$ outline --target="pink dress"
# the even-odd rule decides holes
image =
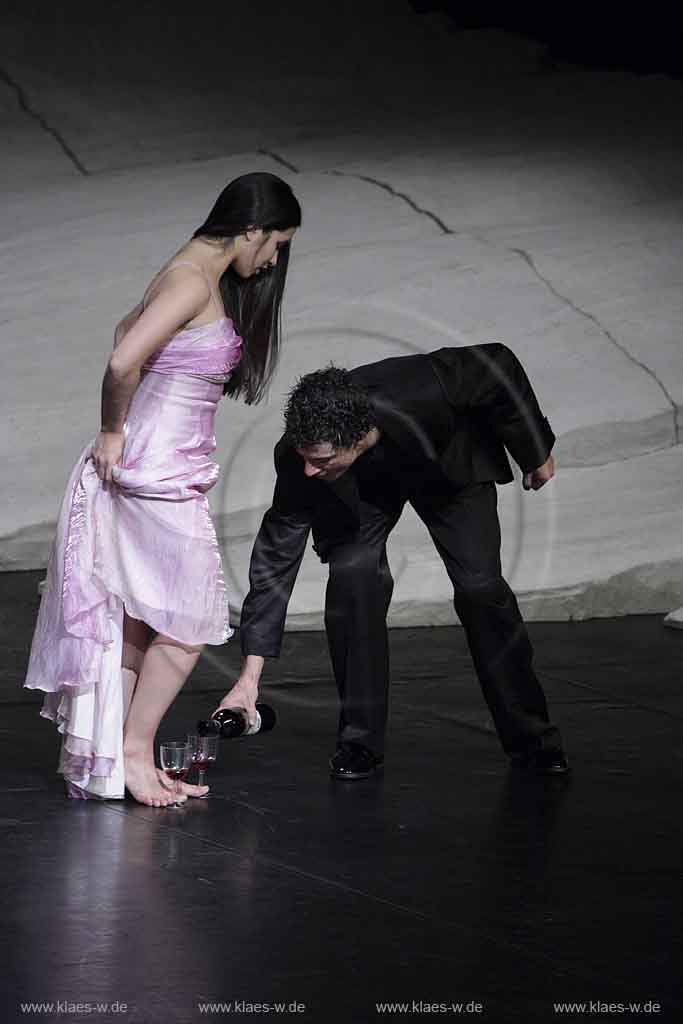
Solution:
[[[179,331],[145,363],[124,424],[125,441],[121,463],[113,469],[114,484],[102,484],[89,457],[93,441],[84,450],[71,474],[61,507],[33,641],[25,687],[47,691],[40,715],[54,721],[62,737],[59,768],[72,795],[120,798],[124,795],[122,752],[123,724],[132,693],[125,693],[121,668],[123,611],[169,637],[188,644],[221,644],[232,636],[221,557],[205,493],[216,483],[220,467],[210,458],[215,449],[214,417],[224,384],[239,361],[242,342],[229,319],[224,316],[206,325]]]

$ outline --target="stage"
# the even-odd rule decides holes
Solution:
[[[392,682],[389,738],[384,776],[351,784],[330,780],[326,762],[334,747],[337,704],[323,633],[288,633],[280,661],[268,661],[261,694],[280,714],[272,734],[223,742],[209,800],[156,810],[125,801],[102,803],[67,801],[55,771],[58,745],[54,727],[38,717],[39,698],[20,689],[37,605],[38,571],[2,575],[1,627],[8,641],[1,680],[6,771],[2,780],[2,858],[6,891],[3,935],[4,1021],[25,1019],[184,1022],[262,1015],[322,1023],[455,1015],[498,1021],[580,1020],[589,1015],[632,1017],[637,1002],[648,1019],[675,1020],[680,946],[680,817],[683,632],[663,628],[661,615],[530,625],[538,672],[573,765],[570,778],[531,778],[510,769],[492,730],[459,627],[395,629],[391,633]],[[203,659],[162,724],[160,738],[179,738],[212,709],[235,677],[241,658],[237,637]]]

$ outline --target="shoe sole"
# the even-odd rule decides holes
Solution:
[[[528,760],[520,756],[512,755],[510,765],[512,769],[528,775],[545,776],[563,776],[571,773],[571,766],[567,759],[563,764],[548,765],[545,767],[539,767],[533,759]]]
[[[345,780],[354,781],[373,777],[375,775],[383,770],[383,765],[378,765],[371,770],[362,772],[340,772],[330,769],[329,774],[332,778],[343,781]]]

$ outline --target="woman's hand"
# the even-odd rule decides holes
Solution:
[[[124,437],[123,433],[116,432],[100,431],[93,445],[90,456],[94,464],[98,477],[104,482],[112,481],[112,470],[121,460],[124,444]]]

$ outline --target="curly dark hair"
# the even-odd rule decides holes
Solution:
[[[299,378],[289,395],[284,414],[286,439],[293,447],[305,448],[320,444],[329,443],[335,448],[351,448],[374,426],[371,401],[368,392],[353,384],[347,369],[330,364],[326,367]]]

